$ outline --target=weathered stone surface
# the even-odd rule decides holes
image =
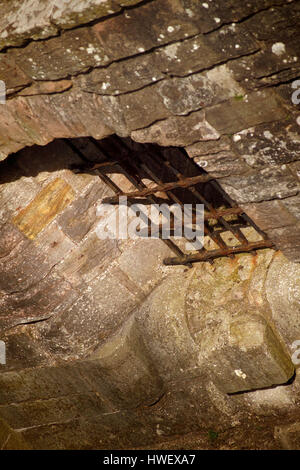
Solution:
[[[34,445],[34,449],[45,450],[50,450],[54,449],[61,450],[83,450],[106,449],[118,449],[126,447],[119,438],[118,433],[118,424],[120,427],[123,415],[115,419],[113,413],[110,417],[111,422],[116,423],[116,429],[112,430],[106,425],[102,424],[103,420],[102,416],[87,421],[83,418],[79,418],[61,423],[34,427],[23,430],[22,435],[30,445]],[[126,432],[130,432],[128,424],[126,427],[124,419],[123,424],[122,434],[126,436]]]
[[[282,255],[278,254],[271,265],[266,278],[266,292],[268,300],[272,310],[272,316],[274,324],[282,336],[290,347],[294,341],[299,340],[300,324],[299,316],[300,304],[299,290],[300,284],[300,270],[298,265],[289,261]]]
[[[16,227],[9,223],[8,223],[0,227],[0,259],[9,255],[9,254],[16,246],[18,244],[22,242],[27,242],[24,236]]]
[[[121,6],[133,5],[139,3],[139,0],[125,0],[121,2],[110,0],[101,3],[91,0],[82,5],[76,0],[69,2],[64,1],[59,3],[55,0],[49,3],[34,1],[28,1],[19,6],[19,0],[4,3],[4,19],[1,24],[1,43],[2,47],[10,45],[21,44],[26,39],[31,38],[35,39],[44,38],[57,34],[59,29],[71,28],[119,11]],[[209,10],[195,2],[191,4],[182,1],[174,16],[174,20],[168,22],[173,25],[173,31],[167,31],[171,33],[176,30],[181,23],[186,24],[188,20],[203,33],[212,28],[220,21],[214,21],[213,16],[220,16],[224,22],[235,21],[270,5],[280,3],[279,1],[264,0],[263,5],[257,1],[242,9],[234,5],[228,4],[227,8],[223,8],[221,2],[211,5]],[[171,4],[160,1],[159,7],[167,13],[173,13]],[[150,5],[150,14],[146,8],[146,18],[151,19],[155,10]],[[134,10],[124,17],[136,19]],[[138,12],[145,10],[145,8],[139,7]],[[33,11],[35,15],[29,15],[28,11]],[[183,28],[186,35],[188,30]],[[189,8],[184,9],[187,5]]]
[[[221,184],[224,189],[233,199],[239,203],[258,202],[274,199],[281,199],[286,197],[293,196],[299,192],[300,185],[287,169],[283,169],[280,167],[275,167],[271,168],[266,168],[251,174],[242,179],[235,176],[222,179]]]
[[[69,421],[82,417],[87,418],[104,413],[108,413],[113,411],[109,404],[100,398],[99,394],[91,393],[82,394],[76,393],[70,396],[66,396],[19,403],[7,405],[0,405],[0,414],[13,429],[21,429],[38,426]]]
[[[300,182],[300,161],[295,161],[297,162],[293,162],[287,165],[287,167],[291,172],[298,182],[299,180]]]
[[[200,157],[195,157],[194,160],[199,166],[205,168],[205,171],[209,172],[212,176],[216,178],[220,178],[226,176],[235,175],[242,175],[248,171],[250,171],[248,167],[239,156],[232,152],[225,152],[218,152],[217,154],[207,155]]]
[[[156,64],[158,69],[178,76],[182,76],[209,68],[231,58],[239,57],[245,54],[249,54],[257,50],[258,46],[244,26],[233,23],[218,30],[205,35],[201,35],[186,39],[180,42],[176,42],[155,51]],[[216,18],[222,22],[221,18]]]
[[[14,165],[10,165],[8,161],[1,162],[0,183],[0,223],[2,224],[11,219],[13,214],[17,211],[27,206],[31,202],[41,189],[40,185],[31,177],[26,177],[21,169]],[[17,191],[20,184],[24,185],[22,191]]]
[[[135,92],[118,96],[99,96],[98,101],[101,107],[103,114],[103,119],[107,126],[112,128],[120,135],[125,137],[129,135],[133,130],[148,126],[158,120],[164,119],[170,115],[170,113],[165,107],[162,99],[159,94],[155,92],[155,84],[150,87],[145,88]]]
[[[95,223],[96,213],[96,203],[102,199],[106,193],[105,187],[100,182],[95,184],[90,189],[89,187],[85,194],[77,199],[58,219],[58,223],[66,235],[76,242],[80,242],[83,238],[91,229]]]
[[[1,314],[0,317],[0,329],[8,328],[20,324],[41,320],[50,317],[55,311],[57,306],[61,312],[65,303],[69,306],[78,297],[78,293],[73,290],[69,283],[56,274],[48,274],[49,267],[45,264],[42,268],[35,266],[36,273],[31,274],[32,266],[24,264],[18,268],[24,269],[24,273],[20,273],[16,272],[16,276],[24,274],[33,285],[28,285],[27,288],[23,289],[25,282],[21,286],[19,291],[9,293],[0,297]],[[8,287],[3,283],[1,287],[3,290]],[[12,278],[7,280],[12,282]],[[37,262],[41,260],[37,259]]]
[[[282,340],[276,336],[264,315],[268,315],[268,307],[264,294],[264,280],[259,273],[261,268],[262,274],[270,263],[267,252],[259,255],[256,270],[251,269],[252,263],[247,255],[239,255],[235,263],[231,263],[227,260],[219,260],[215,267],[205,267],[196,269],[191,279],[186,296],[186,315],[190,331],[198,347],[199,355],[199,368],[205,369],[218,388],[227,394],[245,390],[258,389],[280,383],[285,383],[293,375],[294,367]],[[256,368],[258,359],[260,367]]]
[[[212,333],[211,340],[208,333],[206,337],[203,345],[201,345],[201,357],[205,362],[206,366],[211,372],[212,376],[212,380],[216,383],[217,387],[227,393],[233,393],[241,391],[269,387],[273,385],[287,382],[292,376],[294,372],[294,368],[291,359],[263,318],[256,315],[248,315],[246,313],[240,319],[236,319],[229,323],[229,336],[226,340],[225,331],[221,334],[222,327],[216,332]],[[257,361],[259,361],[260,367],[257,369]]]
[[[132,139],[138,142],[154,142],[160,145],[165,146],[173,145],[180,146],[184,146],[192,144],[201,140],[217,140],[220,136],[217,130],[210,125],[205,118],[205,115],[203,111],[197,111],[185,117],[181,116],[171,117],[159,123],[154,124],[147,128],[131,132]]]
[[[16,371],[21,370],[27,367],[34,367],[49,366],[49,354],[44,350],[42,345],[37,341],[25,325],[21,324],[13,328],[5,330],[1,334],[1,340],[5,342],[6,358],[6,364],[0,365],[0,372]]]
[[[283,250],[285,254],[290,260],[294,260],[295,262],[299,262],[300,258],[299,254],[300,240],[300,223],[294,224],[296,225],[286,227],[270,229],[268,233],[269,238],[273,240],[275,244]]]
[[[208,155],[213,155],[223,151],[231,151],[231,142],[228,136],[221,136],[219,140],[210,141],[196,142],[195,144],[187,146],[185,149],[188,155],[192,158]]]
[[[4,420],[0,418],[0,450],[29,450],[30,447],[24,439],[19,433],[14,432],[14,430],[8,426]]]
[[[289,425],[283,426],[277,426],[274,431],[274,437],[277,439],[284,450],[300,450],[300,425],[299,421]]]
[[[96,138],[100,139],[112,133],[103,123],[103,114],[99,108],[98,102],[93,95],[88,93],[83,96],[81,91],[72,89],[61,94],[45,95],[35,95],[27,97],[19,97],[13,100],[7,101],[5,105],[1,105],[0,110],[0,135],[2,136],[0,142],[0,153],[2,160],[10,152],[18,150],[27,145],[37,144],[44,145],[55,138],[91,135]]]
[[[0,67],[0,79],[4,81],[6,86],[6,90],[8,94],[14,90],[18,90],[30,84],[31,82],[30,78],[18,67],[14,61],[9,59],[5,54],[1,54]]]
[[[23,233],[30,239],[34,239],[58,214],[64,210],[66,206],[70,204],[74,198],[74,194],[71,187],[62,179],[56,179],[43,188],[41,192],[36,197],[28,206],[23,209],[14,217],[13,222],[19,229]]]
[[[65,33],[63,43],[59,36],[46,41],[32,42],[21,51],[15,50],[10,54],[25,72],[32,80],[57,80],[88,71],[90,67],[107,65],[110,61],[105,50],[98,41],[91,28],[84,27],[77,30],[72,30]],[[26,51],[24,56],[24,50]]]
[[[82,376],[78,369],[68,365],[62,365],[55,367],[50,367],[26,369],[18,372],[13,371],[0,374],[0,381],[1,385],[0,400],[1,405],[7,405],[7,404],[46,399],[79,394],[85,394],[92,391],[91,385],[86,378]]]
[[[78,77],[75,82],[82,90],[96,93],[102,95],[118,95],[130,91],[135,91],[141,88],[164,78],[165,76],[156,63],[155,55],[151,54],[144,55],[130,58],[124,61],[113,63],[107,67],[93,69],[90,73],[84,74]]]
[[[282,165],[299,159],[299,151],[300,137],[297,124],[286,123],[282,122],[276,122],[245,130],[236,134],[233,138],[233,143],[240,154],[245,160],[248,165],[254,168],[260,168],[266,166]]]
[[[298,24],[300,14],[299,5],[295,2],[287,2],[291,4],[284,4],[279,8],[275,8],[269,9],[265,12],[259,12],[254,18],[250,18],[247,22],[247,27],[258,40],[268,40],[273,39],[273,34],[275,34],[278,41],[280,41],[284,38],[289,38],[293,35],[295,28]]]
[[[50,2],[31,0],[22,3],[18,0],[11,2],[6,1],[4,5],[4,15],[0,25],[0,46],[1,48],[13,45],[20,45],[27,39],[43,39],[58,34],[60,29],[67,29],[120,11],[122,5],[132,5],[137,3],[141,0],[124,0],[121,2],[114,0],[107,0],[103,1],[91,0],[82,4],[78,0],[66,1],[61,1],[53,0]]]
[[[265,90],[247,94],[242,99],[238,96],[225,103],[215,105],[206,110],[206,118],[208,122],[222,134],[231,134],[261,123],[271,122],[275,120],[279,120],[285,118],[287,115],[285,110],[281,107],[277,97],[272,90]]]
[[[201,74],[194,74],[185,78],[176,78],[169,80],[163,81],[157,86],[158,92],[162,97],[165,106],[172,114],[181,115],[188,114],[193,111],[224,101],[236,95],[239,95],[244,92],[234,80],[231,74],[226,66],[216,67],[211,71]]]
[[[138,328],[144,331],[144,339],[147,349],[151,351],[151,355],[155,362],[160,375],[166,381],[168,381],[197,374],[197,348],[190,335],[186,322],[184,304],[184,294],[187,288],[188,280],[185,276],[178,274],[169,277],[148,296],[146,300],[136,314]]]
[[[75,244],[68,238],[67,238],[63,232],[59,227],[56,221],[53,222],[37,236],[34,242],[35,246],[42,252],[48,252],[47,258],[50,264],[54,266],[67,256],[69,252],[75,248]]]
[[[299,54],[299,43],[297,37],[298,33],[295,32],[295,40],[298,44],[293,44],[290,50],[290,54],[284,52],[283,54],[277,55],[272,52],[272,44],[268,45],[267,49],[231,62],[228,66],[233,73],[236,79],[245,89],[250,90],[267,87],[284,83],[297,78],[299,75],[299,62],[297,54]]]
[[[163,384],[149,355],[146,350],[143,340],[143,332],[140,332],[133,317],[126,322],[126,323],[117,334],[113,336],[99,348],[90,357],[100,369],[101,379],[110,389],[108,396],[113,398],[114,403],[119,403],[123,407],[135,407],[141,404],[151,404],[157,401],[163,393]]]
[[[185,9],[176,13],[168,0],[158,0],[159,5],[150,3],[143,6],[137,10],[133,9],[127,14],[122,14],[98,23],[90,28],[86,27],[65,32],[63,45],[60,49],[61,42],[59,38],[54,38],[37,43],[29,44],[26,49],[30,61],[23,60],[19,55],[17,61],[28,75],[43,80],[50,80],[62,78],[85,71],[92,66],[106,65],[112,61],[138,54],[153,48],[153,43],[158,45],[183,38],[195,34],[200,30],[212,29],[215,24],[203,7],[200,7],[206,17],[206,22],[197,11],[198,18],[191,20]],[[146,26],[148,34],[144,34]],[[162,42],[161,34],[164,38]],[[86,47],[81,46],[86,43]]]
[[[283,385],[271,388],[249,392],[244,395],[245,405],[255,411],[256,415],[260,415],[263,417],[270,416],[274,416],[274,412],[283,419],[292,413],[296,412],[297,406],[297,401],[295,398],[295,392],[291,386]]]
[[[1,288],[5,293],[24,291],[29,287],[42,279],[50,270],[50,266],[46,259],[45,253],[40,253],[30,240],[26,240],[9,253],[7,257],[1,259],[0,269],[1,275]]]
[[[133,245],[124,250],[118,261],[121,269],[146,293],[149,293],[153,288],[162,278],[167,273],[167,268],[164,269],[162,265],[163,259],[171,255],[171,251],[161,240],[155,239],[146,239],[144,240],[138,240],[134,241]]]
[[[55,316],[48,322],[41,323],[35,326],[41,339],[53,353],[59,356],[76,358],[80,357],[84,357],[100,343],[107,339],[112,333],[116,331],[129,316],[130,313],[140,300],[138,288],[117,268],[112,265],[103,271],[99,273],[86,285],[82,289],[80,293],[80,297],[66,310]]]
[[[60,93],[69,89],[72,87],[73,83],[71,80],[62,80],[54,82],[51,81],[47,82],[35,83],[32,85],[25,88],[25,89],[18,92],[18,96],[22,96],[41,95],[45,94]]]
[[[276,200],[267,201],[253,204],[246,204],[242,205],[242,207],[248,215],[257,225],[260,229],[264,231],[272,229],[286,226],[290,226],[294,225],[297,221],[292,211],[290,213],[285,207],[284,200],[280,201]],[[290,230],[293,230],[292,226]]]
[[[300,220],[300,198],[298,194],[297,196],[283,199],[281,202],[286,209],[298,220]]]
[[[119,245],[117,240],[106,239],[102,240],[93,232],[86,237],[79,249],[73,251],[63,260],[58,268],[59,272],[73,285],[78,287],[82,285],[83,282],[88,282],[95,277],[100,272],[111,262],[120,255]]]

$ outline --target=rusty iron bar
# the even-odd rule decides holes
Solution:
[[[222,238],[221,238],[219,234],[214,231],[209,230],[207,226],[204,223],[204,231],[205,235],[210,236],[217,245],[222,249],[226,248],[226,245]],[[172,168],[171,162],[167,161],[163,156],[161,161],[158,162],[160,165],[162,160],[163,164],[167,167],[167,168],[172,170],[173,174],[179,179],[183,180],[183,176],[178,171],[178,170],[173,167]],[[152,152],[150,152],[150,156],[156,160],[157,161],[158,160],[156,155]],[[204,247],[200,250],[202,251],[206,251]],[[178,178],[178,173],[182,177]],[[193,188],[189,188],[190,192]],[[181,202],[179,203],[183,206]],[[176,197],[175,195],[176,199],[179,199]]]
[[[128,162],[131,167],[134,167],[137,172],[137,174],[140,170],[134,159],[129,159],[130,148],[123,142],[120,138],[116,137],[118,143],[119,143],[120,147],[125,149],[126,153],[124,157],[124,159]],[[151,178],[159,185],[163,184],[163,180],[162,182],[143,161],[139,156],[138,154],[137,156],[141,167],[145,172]],[[181,201],[170,191],[166,191],[167,196],[174,201],[179,204],[182,205]],[[155,203],[159,203],[157,196],[155,196]],[[171,213],[171,218],[173,221],[175,217],[173,213]],[[154,201],[151,195],[150,198],[153,203]],[[140,202],[138,198],[135,202],[136,203]],[[146,185],[143,186],[146,188]]]
[[[204,198],[194,186],[199,183],[211,182],[216,189],[223,194],[222,190],[210,175],[200,175],[193,177],[185,177],[175,168],[171,164],[163,155],[160,160],[156,153],[154,156],[160,165],[162,163],[176,175],[179,181],[168,183],[163,183],[160,179],[144,162],[139,155],[137,155],[140,162],[140,166],[158,185],[153,188],[149,188],[139,179],[127,172],[126,168],[122,164],[122,160],[126,160],[127,166],[134,168],[138,176],[139,168],[135,163],[128,158],[130,150],[121,140],[119,145],[127,150],[126,155],[121,157],[121,161],[107,161],[99,163],[95,163],[88,170],[95,170],[99,177],[115,192],[116,196],[112,197],[104,198],[102,202],[109,203],[117,203],[120,196],[126,196],[131,199],[128,203],[129,206],[136,202],[131,198],[147,196],[145,200],[151,203],[157,202],[157,197],[153,195],[158,192],[165,192],[169,198],[183,206],[182,202],[171,190],[178,188],[186,188],[196,196],[209,210],[204,213],[205,220],[216,219],[242,243],[235,247],[228,247],[220,237],[219,233],[223,233],[224,229],[211,231],[205,226],[205,233],[220,246],[220,249],[214,250],[206,250],[204,247],[196,253],[188,255],[184,254],[177,245],[170,240],[162,238],[162,224],[158,224],[158,235],[177,256],[172,258],[166,258],[163,263],[169,265],[183,264],[191,267],[193,262],[202,261],[212,262],[213,259],[224,256],[234,256],[234,254],[244,252],[252,252],[258,249],[273,247],[274,245],[256,225],[225,193],[224,196],[232,207],[223,209],[214,209],[210,203]],[[118,164],[127,178],[139,191],[124,193],[109,177],[101,172],[100,169]],[[254,228],[263,236],[264,240],[257,242],[249,242],[239,229],[248,225],[242,225],[230,226],[222,217],[227,215],[234,215],[241,216],[248,224]],[[77,147],[71,142],[66,140],[70,147],[85,161],[92,164]],[[96,146],[107,159],[105,152],[99,142],[94,139],[92,139]],[[148,225],[153,223],[146,214],[142,213],[145,216],[148,226],[146,233],[152,229]],[[174,228],[174,221],[171,221],[170,233]],[[147,157],[153,158],[153,153],[149,151]],[[193,217],[193,224],[196,218]]]
[[[114,191],[118,196],[122,194],[122,190],[106,175],[102,174],[100,170],[99,169],[95,169],[96,172],[100,179]],[[184,256],[184,253],[170,240],[161,238],[170,249],[178,256]],[[83,153],[73,144],[72,143],[67,141],[68,144],[77,155],[85,161],[90,161],[85,158],[85,157]],[[146,219],[144,223],[148,223],[152,221],[144,214]],[[101,149],[100,146],[97,145],[98,148]],[[130,206],[131,204],[129,201],[128,205]],[[189,263],[186,264],[189,265]]]
[[[204,223],[204,234],[211,237],[214,242],[222,249],[224,249],[228,246],[226,244],[218,233],[210,231]],[[138,153],[135,153],[141,164],[141,166],[144,170],[154,181],[160,185],[163,185],[163,183],[147,165],[142,160]],[[171,164],[163,158],[159,160],[155,153],[147,151],[146,154],[146,158],[149,157],[155,160],[160,166],[162,161],[165,166],[169,166]],[[183,208],[184,204],[180,200],[170,189],[169,191],[164,191],[172,200],[180,204]],[[130,149],[121,140],[117,137],[121,147],[125,148],[129,155]],[[206,251],[204,247],[202,247],[200,252]],[[174,173],[175,170],[177,177],[177,170],[172,168]],[[138,167],[135,165],[136,169]]]
[[[141,168],[145,171],[145,173],[153,179],[153,181],[159,185],[163,185],[163,182],[148,166],[143,160],[138,153],[135,153],[140,163]],[[165,192],[170,199],[184,208],[183,202],[173,193],[174,192],[170,190]],[[127,158],[129,157],[130,149],[121,139],[117,137],[117,139],[121,147],[126,149],[127,154]],[[171,214],[172,218],[171,217],[171,222],[174,228],[174,214]],[[209,231],[204,224],[204,231],[206,235]],[[159,228],[159,232],[161,234],[162,226],[160,223]],[[203,246],[200,250],[201,252],[206,251]],[[138,166],[134,163],[134,167],[138,170]],[[195,218],[193,214],[192,222],[195,222]],[[145,152],[146,153],[145,157],[152,158]],[[148,229],[148,234],[152,230]],[[160,160],[158,163],[161,164]],[[215,236],[218,237],[218,235]],[[157,162],[157,157],[156,160]],[[216,242],[217,244],[217,239]]]
[[[268,240],[268,237],[265,232],[262,231],[255,223],[245,212],[244,209],[241,214],[240,213],[241,218],[245,220],[246,224],[248,224],[254,228],[265,240]],[[219,186],[215,180],[213,180],[209,183],[213,186],[219,191],[227,202],[234,208],[239,208],[237,203],[230,198],[223,189]]]
[[[187,263],[191,263],[203,261],[209,261],[209,259],[214,259],[220,257],[228,256],[230,254],[235,254],[245,252],[250,252],[254,250],[269,248],[275,247],[274,246],[273,242],[269,240],[262,240],[264,241],[252,242],[248,243],[244,245],[239,245],[235,247],[228,247],[223,250],[207,250],[205,254],[197,253],[183,256],[185,258],[174,257],[176,258],[165,258],[163,261],[165,265],[179,265]]]
[[[219,222],[229,231],[233,233],[233,234],[236,238],[241,244],[246,243],[247,243],[247,240],[243,233],[238,229],[235,229],[230,226],[225,219],[221,216],[222,217],[218,217]],[[211,204],[207,201],[195,187],[191,187],[187,189],[194,194],[201,202],[207,206],[209,210],[214,214],[215,210]],[[180,180],[184,178],[184,176],[177,169],[173,167],[169,161],[167,165],[173,172],[177,177]],[[214,186],[218,188],[219,192],[221,192],[220,191],[216,182]],[[210,179],[213,180],[213,178]]]
[[[135,153],[135,154],[139,160],[141,168],[143,169],[148,176],[153,179],[153,181],[159,185],[163,185],[164,184],[162,180],[155,174],[141,158],[138,154]],[[170,190],[168,191],[164,191],[171,200],[172,200],[183,207],[184,205],[180,199]],[[130,152],[130,150],[118,137],[118,141],[120,141],[120,145],[125,148],[127,152]],[[134,167],[138,170],[138,166],[133,162]],[[172,219],[173,222],[174,220],[174,215],[175,214],[171,213]],[[193,214],[193,221],[195,224],[195,218]],[[147,153],[146,156],[147,158]]]
[[[184,254],[176,244],[172,242],[172,240],[162,238],[162,236],[158,237],[179,257],[184,256]],[[119,164],[123,171],[125,175],[134,186],[141,190],[146,187],[142,181],[139,181],[127,172],[125,168]],[[152,222],[146,214],[142,213],[141,212],[140,216],[144,215],[145,222],[148,226]],[[101,146],[97,141],[93,139],[94,143],[105,156],[105,151],[101,147]],[[102,180],[104,177],[112,182],[116,186],[106,175],[101,174],[101,170],[96,170]],[[121,189],[117,187],[119,192],[117,198],[121,195],[123,195]],[[127,201],[129,208],[133,204],[131,201]],[[156,202],[155,200],[150,197],[151,202]],[[104,200],[101,201],[104,203]],[[186,264],[189,265],[189,263]]]
[[[96,173],[98,174],[98,175],[104,183],[111,188],[113,192],[118,195],[122,193],[122,191],[110,178],[100,172],[100,171]],[[78,155],[81,159],[89,164],[91,163],[91,161],[87,159],[81,150],[78,149],[72,142],[67,139],[64,139],[66,144]],[[91,171],[91,167],[88,167],[87,171]],[[93,171],[97,170],[98,169],[94,168]]]
[[[187,188],[196,184],[200,182],[208,182],[211,178],[210,176],[202,175],[191,177],[181,181],[165,183],[161,185],[158,185],[152,188],[146,188],[146,189],[134,192],[124,193],[120,195],[125,196],[132,198],[137,197],[143,197],[148,195],[152,195],[158,192],[165,192],[177,188]],[[103,199],[103,202],[108,203],[113,203],[116,199],[116,197],[108,197]]]
[[[119,165],[119,162],[117,161],[104,161],[106,162],[96,163],[88,170],[93,170],[97,169],[102,168],[113,166]]]
[[[218,233],[215,232],[210,230],[204,222],[204,234],[211,237],[214,242],[222,249],[226,248],[226,244],[225,243]],[[162,157],[162,161],[165,166],[169,169],[171,168],[170,163]],[[155,155],[151,152],[151,157],[156,159],[157,162],[157,156]],[[172,167],[173,172],[177,177],[177,171],[176,169]],[[203,246],[200,251],[205,252],[206,250]],[[204,216],[204,220],[209,220],[207,219],[206,219]],[[181,205],[183,206],[182,202]]]
[[[242,215],[244,211],[238,207],[230,208],[216,209],[214,213],[208,211],[204,211],[204,219],[207,220],[215,219],[218,220],[220,216],[238,215]],[[145,205],[149,204],[149,200],[145,198],[146,199],[133,198],[129,198],[132,204],[145,204]],[[171,205],[174,203],[169,200],[160,198],[159,202]],[[238,224],[234,227],[239,228],[244,228],[247,227],[243,224]],[[174,200],[178,201],[178,204],[183,205],[183,204],[174,194]],[[119,202],[117,199],[113,204],[118,204]],[[195,216],[193,213],[193,221],[195,220]],[[172,193],[170,192],[170,198]],[[221,230],[224,232],[224,229]]]

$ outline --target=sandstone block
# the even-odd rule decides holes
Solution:
[[[123,407],[136,407],[142,404],[150,404],[156,401],[163,394],[163,387],[162,382],[152,361],[144,345],[142,335],[137,326],[133,317],[121,328],[121,330],[102,345],[90,356],[90,360],[93,360],[94,366],[99,369],[99,378],[109,391],[108,395],[115,405]]]
[[[219,140],[220,135],[216,129],[210,125],[206,119],[203,111],[197,111],[185,117],[183,116],[173,116],[159,123],[154,124],[148,128],[135,131],[131,133],[132,139],[143,143],[147,142],[156,143],[162,146],[186,146],[202,140]]]
[[[206,114],[206,118],[209,123],[222,134],[236,133],[237,132],[262,123],[271,122],[276,118],[278,120],[286,117],[286,112],[280,104],[279,105],[278,99],[272,90],[268,90],[264,91],[259,91],[248,94],[246,98],[240,99],[231,98],[231,99],[221,104],[218,104],[207,109]]]
[[[299,421],[289,425],[283,426],[279,426],[275,427],[274,433],[274,437],[279,441],[281,445],[284,450],[300,450],[300,425]]]
[[[180,379],[188,376],[190,377],[199,374],[197,356],[197,347],[191,336],[186,322],[185,311],[185,293],[189,282],[184,273],[179,273],[169,277],[153,290],[141,307],[136,311],[136,319],[138,327],[143,333],[143,338],[147,349],[155,362],[159,373],[166,383],[172,380]]]
[[[202,352],[206,367],[211,371],[212,379],[219,389],[226,393],[234,393],[242,391],[260,389],[287,382],[292,376],[294,372],[294,367],[288,352],[267,323],[263,318],[257,315],[246,316],[231,322],[229,326],[228,337],[221,339],[221,334],[217,344],[214,344],[215,338],[210,342],[206,338],[206,348],[209,345],[210,352]]]
[[[229,195],[234,200],[239,203],[260,202],[266,200],[277,199],[281,199],[286,197],[293,196],[298,193],[300,187],[300,183],[295,179],[287,169],[283,169],[280,167],[273,167],[254,172],[241,178],[237,176],[225,177],[220,183],[223,188]]]
[[[250,218],[255,222],[260,229],[264,231],[269,230],[276,228],[294,225],[298,220],[284,207],[284,200],[281,201],[275,200],[251,204],[244,204],[241,206],[245,211]]]
[[[72,189],[64,180],[58,178],[51,182],[45,187],[42,190],[36,197],[27,207],[23,209],[14,217],[13,222],[20,230],[23,233],[30,239],[36,238],[37,234],[43,230],[57,215],[60,212],[73,200],[74,196]]]

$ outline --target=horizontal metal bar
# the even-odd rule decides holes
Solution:
[[[134,197],[142,197],[160,192],[163,192],[177,188],[186,188],[194,185],[201,182],[205,182],[209,181],[213,178],[208,175],[198,175],[198,176],[187,178],[174,182],[165,183],[161,185],[158,185],[152,188],[149,188],[139,191],[127,193],[122,193],[121,196]],[[114,197],[111,197],[103,199],[102,203],[112,203],[117,199]]]
[[[244,213],[243,209],[236,207],[231,208],[217,209],[214,212],[204,211],[204,219],[207,220],[214,219],[218,220],[219,217],[232,215],[240,215]],[[132,198],[127,196],[132,204],[137,204],[150,205],[149,200],[147,199]],[[159,198],[157,202],[161,204],[166,204],[170,206],[175,202],[168,199]],[[109,203],[117,205],[119,204],[118,198],[114,198],[114,201]],[[248,227],[244,224],[241,224],[237,227]],[[177,202],[182,206],[184,205],[181,201]],[[103,200],[102,202],[107,202]],[[230,231],[233,229],[231,227]],[[225,231],[225,229],[222,230]],[[194,217],[193,220],[194,222]]]
[[[124,195],[123,194],[120,189],[107,175],[103,174],[99,168],[96,168],[96,172],[101,179],[112,189],[117,193],[116,199],[118,200],[120,195]],[[122,166],[120,161],[119,164],[123,170],[124,174],[127,178],[133,185],[139,189],[139,192],[146,187],[143,182],[138,180],[133,176],[128,173],[126,169]],[[185,255],[180,248],[170,239],[164,239],[160,237],[163,242],[168,246],[170,250],[174,252],[177,256],[181,257]],[[146,214],[141,213],[140,216],[144,215],[144,221],[148,224],[153,222],[148,218]],[[155,201],[150,195],[150,202],[154,203]],[[128,200],[128,206],[130,207],[133,203]],[[191,267],[190,263],[186,263],[187,266]],[[99,144],[96,146],[100,148]]]
[[[192,263],[202,261],[208,261],[209,259],[213,259],[227,256],[231,254],[235,254],[245,252],[250,252],[255,250],[274,247],[273,241],[269,240],[265,240],[261,241],[248,243],[247,245],[241,245],[234,247],[228,247],[227,249],[211,250],[205,252],[207,253],[197,253],[181,257],[167,258],[163,261],[165,265],[179,265],[187,263]]]

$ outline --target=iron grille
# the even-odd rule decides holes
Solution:
[[[84,161],[84,165],[78,171],[95,172],[101,179],[116,195],[103,199],[102,203],[119,204],[119,196],[126,196],[129,206],[136,203],[149,205],[163,202],[171,205],[177,202],[182,208],[185,203],[195,204],[200,203],[204,205],[204,235],[214,242],[215,248],[211,249],[203,247],[196,252],[186,253],[171,236],[167,239],[162,238],[161,226],[159,226],[159,236],[173,252],[175,256],[164,259],[164,265],[186,265],[191,266],[193,262],[205,261],[212,262],[215,258],[227,256],[234,258],[235,254],[243,252],[250,252],[255,255],[257,250],[265,248],[271,248],[275,246],[247,215],[222,189],[216,180],[195,163],[186,153],[184,149],[172,147],[164,148],[151,144],[138,144],[128,138],[122,139],[116,136],[99,141],[89,137],[89,143],[95,150],[92,162],[77,143],[77,138],[65,141],[80,158]],[[116,172],[123,174],[136,190],[126,192],[115,183],[109,175]],[[252,227],[261,240],[255,241],[248,240],[243,229]],[[234,246],[229,245],[222,236],[225,232],[230,233],[235,240]],[[146,216],[150,228],[152,221]],[[159,197],[163,192],[164,198]],[[144,181],[151,181],[150,185]]]

